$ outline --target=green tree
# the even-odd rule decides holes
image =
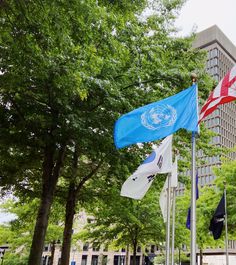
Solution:
[[[22,262],[26,262],[28,258],[30,246],[32,240],[32,236],[37,210],[39,203],[38,199],[33,200],[29,199],[27,200],[14,202],[13,200],[9,200],[0,206],[6,212],[14,214],[15,218],[6,225],[1,225],[0,228],[3,232],[1,236],[0,244],[9,244],[9,251],[6,252],[4,259],[4,263],[11,264],[12,260],[15,256],[15,263],[17,264]],[[63,212],[60,204],[54,202],[51,215],[49,221],[49,225],[47,230],[46,241],[47,244],[52,243],[56,239],[62,239],[63,226],[61,225],[63,218]],[[19,255],[22,257],[19,259]]]
[[[146,5],[146,1],[75,1],[20,1],[12,0],[2,2],[0,28],[1,28],[0,45],[1,56],[0,67],[1,72],[0,81],[1,108],[0,113],[2,127],[0,129],[1,183],[3,188],[16,190],[19,196],[31,195],[40,198],[40,202],[34,231],[29,260],[29,264],[36,265],[40,263],[50,211],[59,177],[65,174],[72,159],[71,151],[79,144],[79,159],[85,158],[95,166],[112,151],[114,152],[106,166],[115,162],[115,156],[122,156],[122,152],[115,152],[113,145],[112,134],[114,121],[122,114],[143,105],[178,92],[189,85],[189,72],[199,69],[200,81],[200,96],[209,90],[210,81],[205,73],[200,71],[203,67],[204,54],[191,48],[191,40],[169,37],[174,30],[171,25],[174,13],[181,5],[183,1],[157,1],[156,15],[143,22],[139,16]],[[180,132],[178,142],[180,148],[184,153],[183,141],[188,148],[190,140],[185,132]],[[81,171],[80,176],[88,175]],[[133,152],[138,148],[132,147]],[[188,155],[186,151],[186,165]],[[69,160],[65,160],[67,154]]]
[[[154,184],[150,191],[148,193],[141,201],[137,201],[120,196],[119,182],[105,178],[102,186],[101,179],[92,184],[96,188],[96,192],[94,192],[94,199],[96,193],[100,194],[95,203],[87,205],[86,209],[89,216],[93,216],[92,222],[88,223],[84,230],[80,232],[78,237],[81,239],[86,240],[98,245],[107,244],[114,248],[125,248],[130,245],[133,252],[133,264],[136,265],[136,255],[138,246],[145,248],[146,244],[153,244],[158,245],[159,243],[164,241],[164,226],[160,212],[158,196],[160,186]]]
[[[57,183],[63,163],[67,146],[75,138],[80,138],[86,142],[85,135],[95,134],[92,127],[90,134],[88,126],[89,122],[85,114],[89,99],[83,109],[83,102],[93,90],[98,92],[96,106],[106,97],[106,86],[112,87],[103,79],[103,71],[109,73],[107,56],[113,54],[112,60],[115,61],[116,57],[124,58],[123,48],[110,33],[115,21],[118,29],[122,25],[131,10],[135,11],[142,5],[144,1],[133,1],[133,3],[112,3],[108,1],[92,1],[80,2],[76,1],[66,2],[36,1],[32,2],[24,1],[9,1],[2,3],[1,14],[1,62],[1,125],[1,143],[2,147],[1,152],[3,157],[1,171],[6,188],[13,184],[18,190],[32,184],[41,197],[29,260],[29,264],[36,264],[40,263],[49,215]],[[115,19],[115,15],[122,12],[124,19]],[[14,168],[9,168],[9,161],[14,162]],[[92,111],[92,104],[87,111]],[[39,174],[43,178],[38,178]],[[38,183],[38,188],[34,185]]]

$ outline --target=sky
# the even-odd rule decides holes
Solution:
[[[217,25],[236,47],[236,17],[235,13],[236,9],[236,0],[187,0],[180,12],[180,15],[175,24],[181,30],[179,35],[184,36],[189,35],[194,28],[198,32],[203,30],[213,25]]]
[[[6,213],[0,212],[0,225],[1,223],[5,223],[9,222],[9,221],[14,219],[15,217],[15,215],[8,213],[10,214]]]

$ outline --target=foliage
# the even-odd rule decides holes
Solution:
[[[7,265],[26,265],[28,260],[28,256],[22,253],[19,256],[19,253],[14,254],[12,253],[6,252],[4,256],[4,264]]]
[[[141,201],[137,201],[122,197],[120,195],[119,189],[114,182],[108,182],[100,180],[95,184],[97,193],[101,194],[99,199],[98,197],[95,204],[86,205],[87,212],[95,218],[89,223],[88,223],[83,231],[79,234],[79,238],[100,244],[109,244],[113,246],[113,248],[120,247],[125,247],[130,244],[134,251],[134,247],[140,246],[144,247],[148,243],[158,244],[159,242],[163,242],[164,238],[164,229],[158,201],[158,187],[154,185],[147,196]],[[106,189],[104,191],[104,185],[106,185]]]
[[[10,262],[16,256],[23,256],[28,257],[30,244],[31,244],[33,227],[35,226],[36,211],[39,202],[38,199],[23,201],[17,201],[9,200],[0,206],[6,212],[14,214],[16,217],[6,225],[1,225],[0,228],[1,233],[0,244],[9,244],[9,249],[6,253],[8,254],[4,258],[5,262]],[[60,221],[62,218],[61,205],[54,203],[47,232],[46,243],[50,243],[54,240],[62,239],[62,233],[63,229],[62,220],[60,225]]]
[[[222,196],[224,188],[226,187],[227,197],[227,209],[228,219],[229,239],[235,240],[235,232],[234,234],[236,222],[235,211],[235,206],[234,208],[236,197],[236,182],[235,184],[236,178],[236,162],[235,160],[229,161],[229,160],[224,162],[221,166],[222,167],[214,168],[213,170],[217,177],[215,181],[216,188],[216,192],[217,201],[219,202]]]
[[[137,166],[151,149],[151,144],[146,144],[141,148],[135,145],[125,150],[116,151],[113,144],[113,126],[116,119],[121,115],[138,107],[174,94],[189,86],[189,73],[196,70],[199,75],[199,96],[206,95],[210,89],[212,82],[203,70],[205,55],[191,46],[192,38],[187,39],[171,37],[174,30],[171,23],[177,10],[181,7],[183,1],[154,1],[156,13],[145,20],[141,20],[141,14],[148,1],[110,1],[106,0],[72,1],[17,1],[12,0],[1,3],[0,38],[0,73],[0,118],[1,122],[0,135],[0,168],[2,192],[11,190],[23,200],[28,197],[34,198],[42,196],[43,188],[53,187],[52,182],[56,185],[57,179],[51,178],[55,170],[61,169],[60,176],[70,179],[72,155],[75,145],[79,144],[79,154],[78,183],[88,171],[90,172],[104,159],[104,164],[96,176],[102,173],[106,179],[112,178],[116,188],[120,187],[120,175],[123,181]],[[190,135],[184,131],[180,131],[175,138],[175,145],[183,159],[181,167],[183,171],[189,165]],[[123,199],[123,203],[136,215],[128,215],[141,230],[142,226],[135,210],[138,206],[147,211],[144,206]],[[205,130],[199,141],[201,149],[208,151],[207,141],[211,138]],[[58,160],[61,149],[65,150],[66,158]],[[117,190],[110,190],[113,198],[118,202]],[[53,199],[54,186],[50,194]],[[100,202],[103,209],[105,202]],[[62,184],[68,183],[61,180]],[[58,195],[62,196],[59,189]]]

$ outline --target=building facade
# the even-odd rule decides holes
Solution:
[[[206,70],[218,83],[236,63],[236,47],[224,34],[216,25],[215,25],[197,34],[193,46],[195,48],[207,50],[207,55]],[[213,137],[212,144],[217,145],[221,147],[232,148],[236,145],[236,105],[234,101],[220,106],[211,114],[204,119],[204,122],[207,128],[218,134],[219,135]],[[203,157],[203,155],[200,151],[197,155],[205,160],[205,164],[198,168],[199,184],[202,186],[211,184],[215,177],[212,171],[212,167],[221,165],[223,155],[214,157]],[[225,249],[207,249],[203,251],[204,256],[203,260],[204,264],[213,265],[222,265],[226,263]],[[229,255],[229,264],[231,265],[236,264],[236,242],[230,239],[228,243]],[[236,153],[232,152],[227,155],[227,159],[236,159]]]
[[[197,34],[192,47],[206,50],[208,55],[206,65],[206,70],[218,83],[236,63],[236,47],[224,34],[216,25],[215,25]],[[212,138],[212,143],[221,147],[233,148],[236,143],[236,104],[232,102],[220,106],[211,114],[204,119],[205,126],[219,135]],[[221,165],[221,156],[215,157],[203,157],[206,163],[199,168],[198,167],[199,184],[202,186],[209,184],[213,181],[215,177],[212,171],[212,167]],[[236,153],[233,152],[228,155],[228,159],[236,159]],[[202,157],[201,151],[198,156]]]
[[[96,244],[93,245],[86,242],[79,241],[72,245],[71,249],[70,258],[70,265],[126,265],[132,264],[133,257],[132,250],[126,248],[116,249],[107,247],[109,246],[103,245],[99,246]],[[149,245],[142,251],[141,247],[137,247],[136,260],[136,265],[151,265],[153,260],[156,255],[163,253],[165,249],[161,250],[155,245]],[[61,253],[61,242],[58,241],[54,244],[50,244],[45,246],[42,259],[42,265],[47,265],[51,264],[51,259],[53,259],[53,265],[60,265]],[[87,215],[85,212],[81,212],[75,217],[74,228],[76,232],[80,231],[86,224],[92,220],[92,217]]]

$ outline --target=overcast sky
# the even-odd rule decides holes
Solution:
[[[201,31],[213,25],[217,25],[223,32],[233,43],[236,47],[236,0],[187,0],[181,11],[180,16],[177,20],[176,25],[181,29],[181,35],[183,36],[187,35],[191,32],[193,28],[197,28],[196,32]]]

